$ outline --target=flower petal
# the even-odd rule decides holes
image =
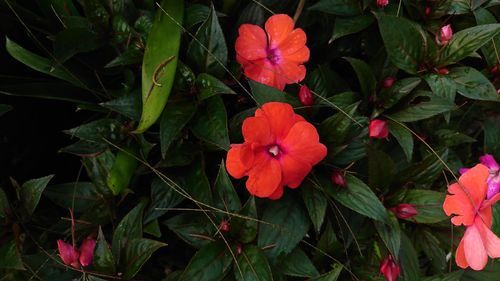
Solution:
[[[464,242],[464,250],[466,259],[471,268],[475,270],[482,270],[486,266],[488,258],[486,250],[479,230],[475,223],[469,226],[468,226],[466,230],[463,238]]]
[[[245,76],[253,80],[266,85],[282,90],[284,89],[285,85],[276,80],[277,69],[276,71],[274,64],[273,66],[267,59],[260,59],[262,60],[249,61],[245,61],[240,62],[244,67],[244,72]]]
[[[311,171],[312,167],[311,164],[296,159],[289,154],[285,154],[280,160],[282,171],[282,179],[283,185],[286,185],[291,188],[297,188],[302,182],[307,175]]]
[[[307,122],[297,122],[290,130],[288,134],[281,144],[281,146],[285,154],[289,154],[296,159],[298,159],[313,166],[322,160],[327,155],[327,150],[325,146],[319,142],[319,136],[314,126]]]
[[[499,165],[491,154],[486,154],[480,157],[480,162],[484,165],[489,169],[494,170],[500,170],[500,165]]]
[[[235,43],[235,50],[238,56],[242,57],[246,60],[255,60],[262,59],[267,57],[267,38],[265,33],[263,29],[257,25],[249,24],[242,24],[239,28],[239,35]]]
[[[476,218],[475,223],[474,223],[477,227],[481,235],[483,243],[484,243],[488,256],[492,258],[499,258],[500,256],[500,238],[499,238],[491,231],[489,227],[486,226],[480,218]]]
[[[262,145],[267,145],[272,144],[274,140],[271,131],[270,125],[268,119],[264,117],[250,117],[244,120],[242,128],[242,132],[245,142],[256,143]]]
[[[279,186],[275,191],[275,192],[268,197],[268,198],[272,200],[276,200],[281,198],[284,192],[284,190],[283,185],[279,185]]]
[[[232,144],[228,152],[226,162],[226,168],[229,174],[234,178],[239,179],[247,175],[248,167],[252,165],[253,161],[253,154],[250,147],[246,144]]]
[[[464,246],[464,240],[463,238],[460,242],[456,251],[456,255],[455,258],[456,263],[459,267],[464,269],[468,267],[469,265],[467,262],[465,255]]]
[[[283,55],[282,58],[282,60],[286,60],[292,62],[294,62],[298,64],[302,64],[308,61],[310,56],[310,52],[308,48],[305,46],[295,52],[287,55]]]
[[[488,186],[487,195],[487,199],[489,199],[493,197],[498,194],[499,194],[500,190],[500,175],[492,176],[490,174],[490,178],[488,180]]]
[[[297,83],[301,81],[305,78],[306,73],[306,69],[304,65],[300,65],[295,62],[286,60],[287,59],[283,59],[280,63],[276,65],[277,70],[278,68],[278,73],[276,78],[282,81],[283,83],[288,84]]]
[[[271,49],[277,47],[289,36],[293,29],[294,23],[291,17],[285,14],[277,14],[272,16],[266,21],[265,25],[265,29],[267,33],[268,37],[269,46]]]
[[[305,33],[301,28],[298,28],[293,30],[279,46],[280,53],[283,57],[284,56],[290,55],[295,53],[306,46],[307,37]]]
[[[445,213],[449,216],[454,214],[457,215],[451,219],[452,223],[456,225],[463,224],[467,226],[472,224],[475,216],[476,211],[482,203],[486,194],[486,183],[488,176],[488,170],[484,165],[478,164],[462,175],[459,179],[459,183],[454,183],[448,187],[448,191],[451,195],[446,196],[443,206]]]
[[[275,159],[269,156],[264,152],[260,152],[262,153],[257,154],[254,162],[254,166],[249,170],[248,175],[249,177],[246,183],[246,187],[251,194],[258,197],[268,197],[274,193],[281,185],[281,170],[279,162]]]
[[[255,117],[260,117],[261,116],[267,118],[270,125],[271,130],[276,140],[280,141],[284,139],[288,133],[290,129],[296,122],[304,119],[298,115],[294,113],[293,109],[290,105],[286,103],[276,102],[270,102],[264,104],[261,108],[256,110]]]
[[[95,240],[91,238],[86,238],[82,243],[80,247],[80,255],[79,260],[81,265],[85,267],[90,265],[92,262],[94,253],[94,249],[96,244]]]
[[[59,255],[64,264],[74,266],[72,267],[78,268],[79,266],[78,261],[79,257],[79,253],[71,244],[67,243],[62,240],[58,239],[57,242],[58,249]]]

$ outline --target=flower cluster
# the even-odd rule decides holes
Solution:
[[[57,243],[59,255],[64,264],[77,268],[89,266],[92,262],[93,258],[94,250],[96,243],[95,239],[88,237],[82,243],[79,250],[75,245],[72,245],[61,240],[57,240]]]

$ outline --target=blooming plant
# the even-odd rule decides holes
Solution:
[[[500,277],[500,164],[500,26],[499,1],[277,0],[253,1],[231,0],[204,1],[186,0],[130,1],[66,0],[0,0],[0,98],[0,281],[50,280],[275,281],[364,281],[495,281]]]

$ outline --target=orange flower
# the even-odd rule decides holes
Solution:
[[[277,199],[282,196],[285,185],[291,188],[297,188],[313,167],[327,155],[327,148],[319,142],[319,136],[315,127],[299,115],[295,114],[292,108],[289,104],[278,102],[271,102],[265,104],[255,112],[255,117],[249,117],[243,122],[242,131],[245,142],[241,144],[232,144],[227,156],[226,164],[229,174],[238,179],[248,175],[246,186],[250,194],[260,197],[267,197],[271,199]]]
[[[294,29],[294,22],[287,14],[278,14],[270,17],[265,24],[265,32],[261,27],[251,24],[244,24],[239,27],[239,36],[236,41],[235,46],[237,60],[243,67],[245,76],[258,82],[283,90],[286,84],[297,83],[304,79],[306,72],[306,68],[302,65],[309,60],[309,50],[305,44],[307,39],[304,31],[299,28]]]
[[[487,183],[489,173],[488,168],[481,164],[479,164],[465,172],[459,179],[459,182],[451,185],[447,188],[450,195],[447,195],[443,205],[443,208],[447,216],[456,215],[450,221],[457,226],[462,225],[466,226],[466,230],[462,239],[456,251],[456,262],[459,267],[464,268],[470,267],[475,270],[482,270],[486,265],[488,256],[492,258],[500,258],[500,239],[490,230],[492,223],[492,210],[491,206],[500,199],[500,193],[486,201]]]

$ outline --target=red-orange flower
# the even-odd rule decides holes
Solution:
[[[327,155],[327,148],[319,142],[319,136],[315,127],[299,115],[295,114],[292,108],[289,104],[278,102],[271,102],[265,104],[255,112],[255,116],[247,118],[243,123],[242,129],[244,144],[232,144],[227,156],[226,165],[229,174],[235,178],[241,178],[248,175],[246,186],[249,192],[258,197],[267,197],[271,199],[277,199],[282,196],[285,185],[291,188],[297,188],[313,167]]]
[[[261,27],[251,24],[244,24],[239,27],[239,36],[236,41],[235,46],[237,60],[243,67],[245,76],[258,82],[283,90],[286,84],[290,84],[299,82],[304,79],[306,72],[306,68],[302,65],[309,60],[309,50],[305,44],[307,40],[305,32],[299,28],[294,29],[294,22],[287,14],[278,14],[270,17],[265,24],[265,32]]]
[[[488,168],[482,164],[478,164],[464,173],[459,179],[459,182],[453,184],[448,187],[448,191],[451,195],[447,195],[443,205],[443,209],[448,216],[455,214],[450,221],[457,226],[462,225],[466,226],[466,230],[462,239],[456,251],[456,262],[459,267],[464,268],[470,267],[475,270],[482,270],[486,265],[488,256],[492,258],[500,258],[500,239],[490,230],[492,223],[492,210],[491,206],[500,199],[500,193],[486,201],[487,186],[487,182],[489,174]]]

